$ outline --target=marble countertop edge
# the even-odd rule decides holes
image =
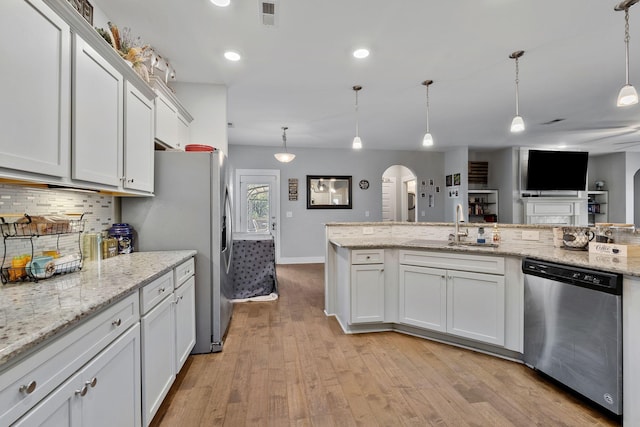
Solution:
[[[189,258],[197,255],[195,250],[178,251],[136,252],[111,258],[99,262],[93,261],[85,262],[81,271],[58,276],[43,281],[10,284],[0,287],[0,370],[5,369],[4,365],[24,357],[54,337],[67,332],[87,319],[126,297],[174,268]]]
[[[461,253],[535,258],[539,260],[595,269],[633,276],[640,277],[640,257],[622,257],[589,253],[588,251],[572,251],[536,242],[536,244],[511,243],[505,242],[496,247],[466,246],[450,246],[446,240],[437,240],[391,237],[335,237],[329,239],[329,242],[339,247],[350,249],[389,249],[393,248],[400,249],[423,249]]]

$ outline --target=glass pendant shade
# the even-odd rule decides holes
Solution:
[[[525,125],[523,120],[521,116],[518,115],[513,118],[511,125],[511,129],[510,127],[511,132],[521,132],[525,130]]]
[[[424,136],[423,138],[422,145],[424,147],[430,147],[434,145],[434,141],[432,136],[431,134],[427,132]]]
[[[625,84],[621,89],[618,96],[617,101],[617,106],[619,107],[630,106],[638,103],[638,95],[636,89],[631,84]]]
[[[361,149],[362,147],[362,142],[360,137],[358,136],[357,136],[353,138],[352,149]]]
[[[295,159],[296,155],[291,153],[285,152],[282,152],[274,154],[274,156],[277,160],[281,162],[286,163],[290,162]]]

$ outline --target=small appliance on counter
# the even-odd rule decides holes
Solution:
[[[588,227],[562,227],[563,243],[563,248],[571,250],[587,250],[590,241],[594,239],[595,235]]]

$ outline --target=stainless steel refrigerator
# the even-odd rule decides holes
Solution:
[[[231,264],[232,260],[232,219],[230,178],[224,153],[217,151],[212,153],[201,152],[156,151],[155,156],[155,196],[142,198],[122,198],[122,221],[131,224],[136,232],[134,245],[136,251],[195,249],[197,253],[195,261],[196,269],[196,343],[192,353],[204,353],[221,351],[225,334],[232,314],[233,281]]]

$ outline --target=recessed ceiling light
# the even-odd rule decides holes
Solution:
[[[353,53],[353,55],[355,58],[362,59],[368,57],[370,53],[368,49],[362,48],[358,48],[360,49],[356,49]]]
[[[229,5],[230,4],[230,0],[209,0],[215,5],[221,7],[225,7]]]
[[[232,51],[227,51],[224,53],[224,57],[229,60],[232,61],[239,61],[241,58],[240,54],[236,52]]]

